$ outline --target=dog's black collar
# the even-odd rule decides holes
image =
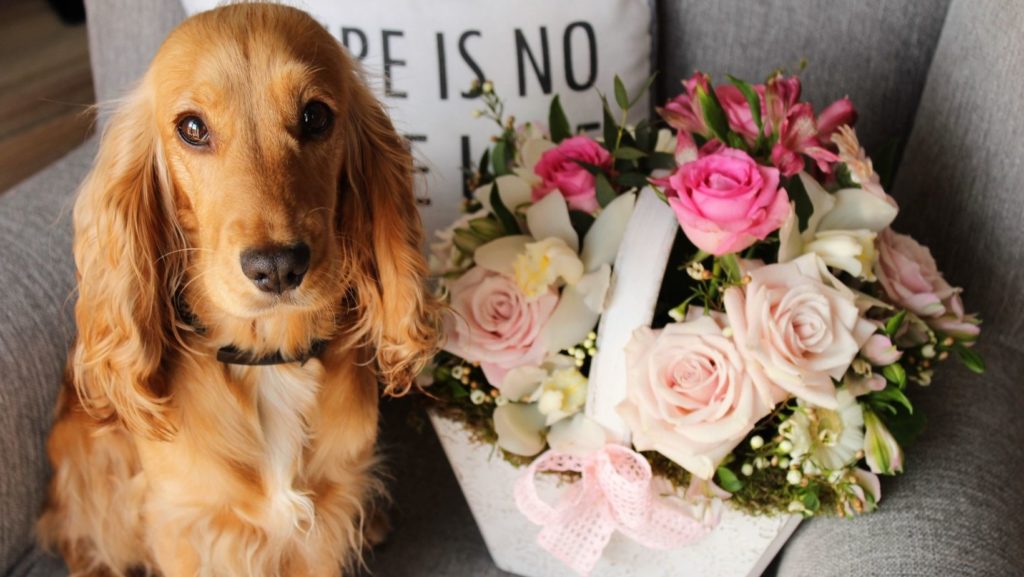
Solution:
[[[220,348],[217,353],[217,360],[226,364],[257,366],[275,365],[296,362],[304,365],[309,359],[319,356],[326,346],[327,341],[318,340],[313,342],[307,350],[294,357],[284,357],[280,351],[258,357],[247,351],[242,351],[231,345]]]
[[[328,341],[322,340],[316,340],[311,343],[308,349],[295,356],[286,357],[279,351],[257,357],[251,352],[241,350],[231,344],[221,348],[217,351],[216,357],[219,362],[226,364],[254,366],[263,366],[285,364],[296,362],[304,365],[309,359],[319,356],[325,348]],[[205,330],[189,307],[180,293],[174,297],[174,304],[177,315],[182,322],[190,327],[198,334],[204,334]]]

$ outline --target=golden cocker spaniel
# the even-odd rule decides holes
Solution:
[[[74,211],[75,255],[78,271],[77,334],[48,447],[53,470],[48,503],[38,527],[42,540],[60,550],[74,575],[119,575],[139,569],[167,577],[222,576],[336,576],[359,559],[364,543],[381,531],[372,505],[383,489],[375,474],[379,382],[389,394],[403,394],[436,348],[438,305],[426,289],[421,227],[412,193],[412,163],[407,147],[337,41],[306,13],[279,4],[229,5],[189,18],[167,38],[138,87],[121,102],[103,135],[95,167],[81,188]]]

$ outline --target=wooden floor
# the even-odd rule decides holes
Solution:
[[[45,167],[78,145],[91,134],[94,116],[88,107],[94,103],[94,96],[85,25],[69,26],[63,24],[44,0],[0,0],[0,194],[27,177]]]

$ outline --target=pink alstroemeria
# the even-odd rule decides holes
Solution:
[[[851,100],[847,97],[843,97],[825,108],[819,115],[817,121],[818,135],[820,142],[826,145],[830,143],[832,134],[841,126],[852,126],[857,120],[857,112]]]
[[[866,430],[865,439],[865,459],[872,473],[890,475],[902,473],[904,465],[904,455],[903,450],[891,433],[878,416],[872,410],[864,410],[864,418]]]
[[[667,122],[669,126],[679,131],[681,135],[693,133],[706,137],[709,132],[704,120],[696,92],[699,85],[704,91],[708,90],[708,80],[706,75],[698,71],[691,77],[681,82],[685,90],[663,106],[656,109],[659,115]]]
[[[715,88],[715,94],[725,114],[730,129],[745,139],[748,144],[753,144],[760,133],[754,119],[750,106],[746,98],[736,86],[729,84],[723,84]],[[762,109],[764,108],[764,97],[765,89],[764,85],[753,85],[753,89],[758,94]]]
[[[814,159],[822,172],[830,173],[832,164],[838,160],[838,155],[822,147],[818,139],[818,129],[811,106],[806,103],[799,103],[792,107],[781,124],[779,141],[774,145],[771,154],[771,160],[784,176],[793,176],[804,168],[803,154]]]
[[[770,135],[781,126],[787,116],[790,109],[798,103],[801,92],[801,85],[799,80],[796,76],[786,77],[778,74],[769,79],[764,91],[762,115],[766,124],[765,133]]]

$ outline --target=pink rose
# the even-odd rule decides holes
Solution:
[[[960,295],[961,289],[950,286],[939,271],[930,251],[909,236],[885,229],[877,236],[878,254],[876,274],[885,292],[894,303],[904,307],[922,319],[935,330],[969,341],[979,334],[978,320],[972,315],[965,315]]]
[[[698,248],[715,255],[739,252],[779,228],[788,216],[791,209],[786,191],[779,187],[779,173],[776,169],[759,165],[743,151],[724,147],[680,167],[669,179],[668,199],[686,235]]]
[[[697,87],[701,86],[704,90],[708,89],[707,76],[697,71],[692,77],[682,82],[685,91],[672,99],[663,107],[657,108],[658,114],[666,121],[669,126],[682,133],[688,134],[692,133],[707,137],[708,132],[696,94]]]
[[[639,450],[655,450],[702,479],[711,479],[718,465],[771,409],[762,399],[733,340],[723,335],[720,325],[712,316],[702,316],[690,321],[668,325],[660,331],[643,328],[637,330],[625,350],[627,365],[627,398],[617,408],[631,430],[633,444]]]
[[[510,369],[526,365],[539,365],[545,355],[545,349],[539,336],[558,302],[558,293],[553,287],[536,299],[528,299],[519,289],[514,279],[479,267],[475,267],[450,284],[452,314],[446,319],[448,339],[444,349],[471,362],[479,362],[489,382],[499,387]]]
[[[838,283],[815,254],[808,254],[786,263],[765,266],[748,272],[751,280],[746,286],[727,288],[724,298],[725,309],[738,346],[748,359],[748,370],[763,391],[768,391],[777,402],[779,389],[815,405],[831,409],[837,408],[835,381],[841,380],[857,354],[876,330],[875,325],[860,316],[853,292]]]
[[[533,189],[532,198],[534,203],[555,190],[561,191],[571,209],[592,213],[596,212],[599,207],[596,197],[595,178],[587,169],[580,165],[579,161],[604,168],[610,168],[612,164],[612,156],[602,147],[588,136],[576,136],[564,140],[555,147],[545,151],[533,170],[543,181]]]

